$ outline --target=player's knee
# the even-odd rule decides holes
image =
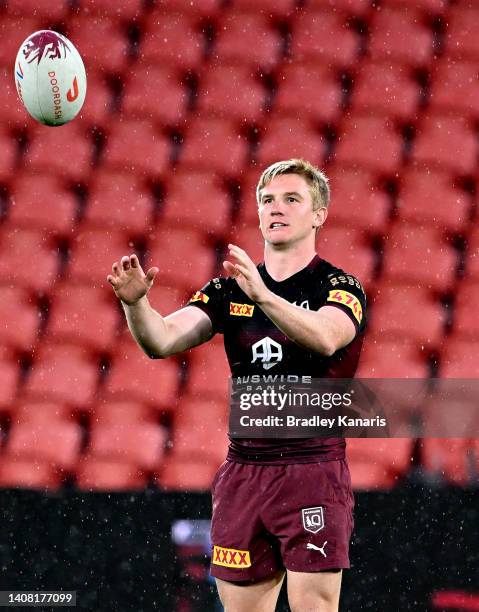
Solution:
[[[336,594],[322,593],[303,593],[305,592],[292,595],[289,595],[289,605],[292,612],[338,612],[338,602]]]

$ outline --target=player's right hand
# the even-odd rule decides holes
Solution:
[[[150,289],[159,270],[155,267],[150,268],[146,274],[146,276],[141,267],[137,256],[135,254],[122,257],[120,264],[116,261],[112,267],[113,274],[107,275],[107,281],[112,285],[116,295],[123,302],[128,305],[132,305],[139,301]]]

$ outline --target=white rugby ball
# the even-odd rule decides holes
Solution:
[[[15,81],[18,94],[24,106],[32,117],[43,124],[51,126],[60,126],[72,120],[81,109],[85,99],[86,91],[86,75],[84,65],[81,57],[74,45],[64,36],[51,30],[40,30],[30,35],[21,45],[15,61]]]

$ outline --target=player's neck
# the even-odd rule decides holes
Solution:
[[[304,268],[309,264],[316,254],[314,244],[299,244],[292,246],[288,249],[274,249],[271,244],[266,244],[264,254],[264,261],[267,272],[275,281],[280,282],[292,276]]]

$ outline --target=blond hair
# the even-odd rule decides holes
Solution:
[[[272,181],[275,177],[287,174],[297,174],[303,177],[306,181],[309,187],[312,198],[313,206],[313,211],[322,208],[327,208],[330,200],[330,194],[329,181],[326,175],[320,170],[307,161],[302,159],[293,158],[288,160],[276,162],[264,170],[259,180],[256,190],[256,194],[258,205],[260,202],[260,193],[263,188]]]

